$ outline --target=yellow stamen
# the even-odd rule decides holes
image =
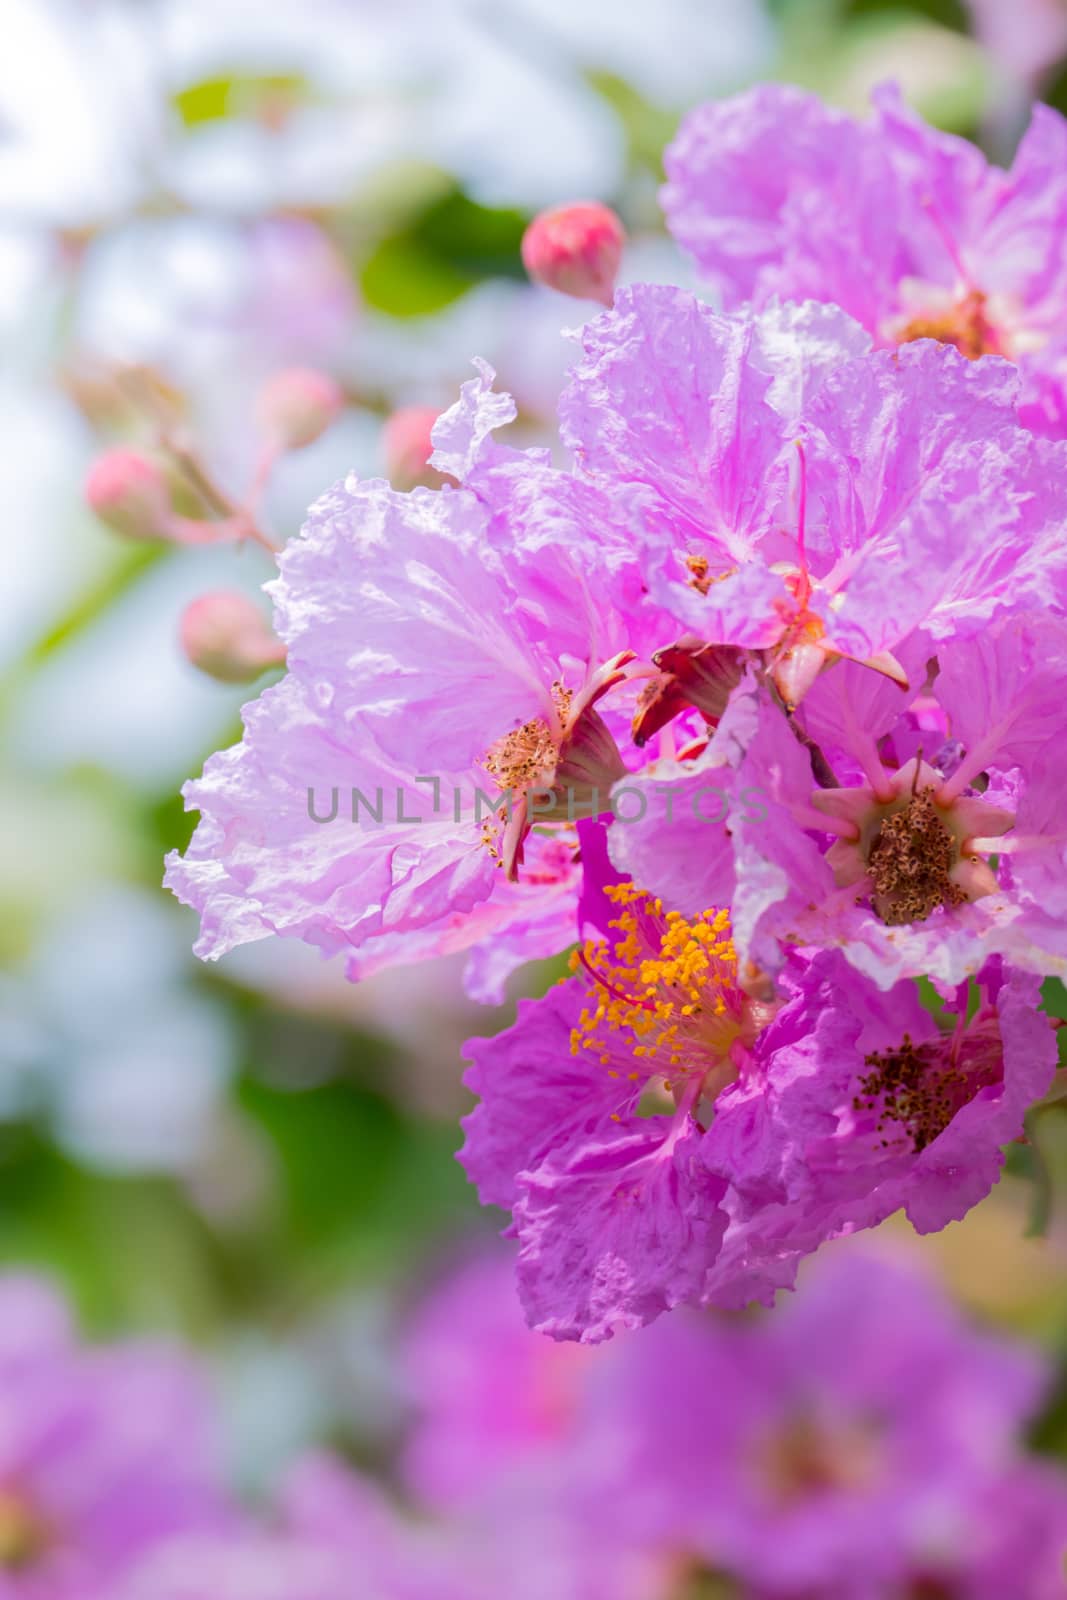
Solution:
[[[737,981],[737,962],[727,911],[712,909],[691,920],[674,911],[664,912],[661,902],[629,882],[608,887],[606,893],[619,912],[609,925],[617,937],[611,940],[589,940],[572,957],[572,971],[586,971],[594,984],[571,1036],[572,1053],[593,1050],[600,1060],[615,1059],[620,1043],[645,1069],[627,1074],[630,1082],[669,1073],[676,1092],[686,1080],[722,1065],[734,1041],[749,1029],[749,1009]]]

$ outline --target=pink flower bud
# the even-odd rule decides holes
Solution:
[[[599,202],[579,202],[542,211],[531,223],[524,234],[521,249],[523,263],[530,277],[566,294],[611,305],[625,237],[623,225],[614,211]]]
[[[162,469],[151,459],[129,449],[116,448],[106,452],[95,461],[86,479],[85,492],[90,507],[103,522],[115,532],[132,539],[164,539],[171,536],[172,513],[170,495]]]
[[[289,450],[303,448],[318,439],[344,408],[344,394],[338,384],[326,374],[315,369],[293,368],[277,372],[264,383],[258,396],[257,413],[260,426],[278,448]]]
[[[443,482],[455,481],[429,466],[429,459],[433,449],[430,432],[440,413],[435,407],[412,406],[399,409],[388,419],[383,430],[383,447],[387,476],[394,487],[406,491],[418,486],[440,488]]]
[[[180,638],[183,651],[189,661],[206,674],[222,682],[233,683],[250,683],[270,666],[285,663],[286,646],[275,636],[256,604],[240,591],[218,590],[202,595],[187,606],[180,621]]]

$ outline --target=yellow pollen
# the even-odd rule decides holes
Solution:
[[[1002,353],[995,329],[986,316],[986,296],[979,291],[973,290],[965,294],[955,306],[939,314],[918,316],[909,322],[897,336],[902,344],[925,338],[929,338],[954,347],[969,360],[975,360],[988,353]]]
[[[713,580],[709,577],[710,569],[710,563],[706,557],[698,554],[692,554],[686,557],[685,563],[690,575],[688,581],[689,585],[701,594],[707,594]]]
[[[664,912],[661,902],[630,883],[609,886],[606,892],[619,913],[608,923],[616,937],[610,940],[589,940],[570,958],[573,972],[587,972],[593,984],[570,1040],[573,1054],[590,1049],[606,1065],[621,1042],[646,1070],[627,1074],[630,1081],[669,1073],[676,1091],[683,1081],[721,1064],[746,1025],[745,997],[737,982],[737,962],[727,911],[711,909],[691,921],[675,911]]]

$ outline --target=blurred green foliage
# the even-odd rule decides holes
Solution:
[[[367,305],[396,317],[423,316],[443,309],[480,281],[490,277],[524,278],[519,251],[527,218],[517,210],[484,207],[473,201],[454,185],[445,194],[432,197],[428,204],[377,243],[360,267],[360,288]]]

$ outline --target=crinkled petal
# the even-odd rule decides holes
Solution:
[[[598,1343],[621,1329],[639,1328],[679,1303],[700,1300],[705,1276],[715,1259],[727,1220],[720,1204],[726,1185],[709,1173],[700,1158],[701,1129],[689,1118],[681,1131],[667,1117],[604,1122],[584,1144],[569,1149],[521,1178],[514,1228],[521,1245],[518,1268],[520,1294],[530,1325],[556,1338]]]

